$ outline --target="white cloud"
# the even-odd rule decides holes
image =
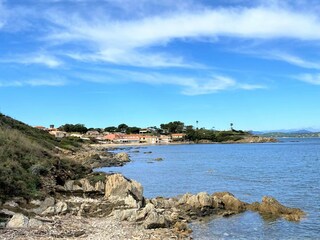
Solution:
[[[37,64],[44,65],[50,68],[55,68],[60,66],[63,64],[62,61],[53,56],[52,56],[48,54],[39,53],[35,54],[31,54],[29,56],[28,54],[16,56],[7,57],[0,59],[0,62],[5,63],[16,63],[29,65],[32,64]]]
[[[301,81],[314,85],[320,85],[320,74],[303,74],[297,77],[296,78]]]
[[[293,65],[304,68],[311,69],[320,69],[320,62],[309,61],[297,56],[292,55],[287,53],[273,52],[274,53],[265,54],[270,56],[270,58],[286,62]]]
[[[7,16],[7,12],[3,4],[3,2],[4,1],[0,0],[0,30],[5,24]]]
[[[22,87],[27,86],[36,87],[45,86],[54,87],[63,86],[67,84],[67,81],[63,79],[58,77],[59,78],[55,78],[49,79],[51,78],[45,79],[36,79],[22,80],[4,81],[0,81],[0,87]]]
[[[263,39],[290,38],[302,40],[320,40],[320,22],[317,16],[309,13],[307,14],[286,9],[282,9],[275,7],[257,7],[253,8],[223,8],[192,11],[178,11],[139,19],[121,20],[113,19],[102,14],[93,15],[90,19],[79,14],[64,14],[52,10],[49,19],[56,27],[45,39],[53,41],[57,44],[74,43],[86,46],[90,53],[81,57],[82,61],[92,59],[121,64],[139,66],[189,66],[184,58],[167,55],[164,57],[149,48],[156,47],[166,47],[171,41],[189,39],[196,41],[203,38],[222,36],[251,39]],[[291,59],[292,63],[297,59]]]
[[[146,84],[153,85],[172,85],[181,88],[181,93],[185,95],[193,96],[198,95],[210,94],[225,90],[238,90],[236,89],[247,90],[262,89],[267,87],[260,85],[244,83],[241,83],[229,77],[218,75],[212,75],[207,77],[197,78],[192,77],[188,76],[182,76],[167,74],[161,74],[154,72],[140,72],[124,70],[112,70],[94,69],[93,72],[85,73],[81,72],[79,75],[75,76],[77,79],[81,79],[87,81],[98,83],[120,83],[133,82]]]

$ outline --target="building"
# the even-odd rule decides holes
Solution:
[[[157,136],[145,135],[141,135],[140,138],[140,143],[154,144],[159,143],[159,138]]]
[[[160,135],[160,140],[159,138],[160,142],[161,143],[162,143],[166,144],[172,142],[172,137],[169,135]]]
[[[148,128],[143,128],[139,130],[139,134],[142,134],[151,133],[151,130]]]
[[[172,141],[181,141],[185,139],[186,134],[184,133],[173,133],[175,134],[171,134]]]

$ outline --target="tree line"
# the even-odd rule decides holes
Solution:
[[[211,129],[200,128],[196,127],[196,128],[192,125],[186,125],[180,121],[174,121],[166,123],[160,124],[160,128],[154,126],[149,128],[150,134],[157,135],[162,134],[185,133],[185,140],[194,141],[206,140],[210,141],[217,142],[232,140],[237,140],[241,139],[245,135],[249,135],[250,133],[239,130],[235,130],[232,123],[230,124],[231,128],[229,131],[219,131]],[[134,126],[129,126],[124,123],[115,126],[110,126],[103,129],[99,128],[86,128],[84,124],[65,124],[58,129],[68,132],[74,132],[85,133],[88,131],[92,130],[100,132],[108,132],[112,133],[119,132],[129,134],[138,134],[142,128]]]

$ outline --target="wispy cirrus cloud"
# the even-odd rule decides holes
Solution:
[[[57,58],[49,54],[41,53],[33,53],[29,54],[11,56],[7,56],[3,58],[0,59],[0,62],[5,63],[15,63],[29,65],[34,64],[38,64],[46,66],[50,68],[55,68],[60,66],[64,63],[63,62]]]
[[[296,77],[294,77],[301,81],[314,85],[320,85],[320,73],[316,73],[318,74],[302,74]]]
[[[293,39],[299,41],[311,43],[320,40],[320,17],[315,11],[299,11],[285,4],[279,4],[277,0],[270,4],[251,4],[245,0],[240,2],[246,4],[221,5],[217,6],[201,4],[193,0],[184,1],[180,0],[170,8],[171,1],[160,2],[143,0],[134,5],[135,10],[141,9],[141,13],[131,14],[133,9],[131,0],[106,0],[99,3],[100,8],[85,1],[66,1],[51,0],[50,6],[43,1],[33,8],[22,4],[18,8],[22,14],[26,28],[16,28],[30,33],[29,37],[38,45],[40,50],[45,49],[44,54],[11,55],[11,59],[3,58],[1,62],[13,62],[23,64],[39,64],[51,68],[57,68],[72,58],[76,63],[86,62],[90,64],[101,63],[109,66],[120,65],[126,67],[151,68],[179,68],[198,69],[203,68],[207,77],[200,79],[191,74],[185,79],[178,74],[145,76],[138,80],[131,77],[133,81],[151,84],[151,82],[181,86],[183,94],[192,95],[206,94],[229,89],[238,89],[249,90],[263,88],[263,84],[255,84],[241,83],[223,73],[210,75],[211,69],[203,59],[193,59],[193,54],[184,54],[184,51],[177,51],[171,46],[177,43],[188,45],[208,39],[217,39],[209,44],[215,44],[225,37],[234,41],[272,41],[276,39]],[[284,61],[303,68],[319,68],[319,64],[311,62],[297,56],[281,53],[269,54],[263,56],[270,59]],[[61,56],[69,58],[65,61],[60,60]],[[171,79],[170,83],[165,81],[166,76]],[[123,11],[126,15],[114,14]],[[160,12],[156,11],[156,6],[160,6]],[[12,18],[14,8],[10,10]],[[188,51],[187,47],[183,49]]]
[[[133,82],[151,85],[170,85],[175,86],[180,89],[181,94],[192,96],[210,94],[228,90],[246,90],[265,89],[266,86],[256,84],[252,84],[240,82],[230,77],[216,74],[209,74],[211,75],[196,78],[187,75],[183,76],[153,72],[141,72],[125,70],[115,70],[95,69],[94,72],[82,72],[75,76],[78,79],[102,84],[109,83],[122,83]]]
[[[320,69],[320,62],[310,61],[302,58],[298,56],[292,55],[287,53],[279,52],[271,52],[267,54],[264,55],[266,56],[272,59],[273,59],[286,62],[293,65],[303,68],[310,69]]]
[[[111,18],[107,15],[100,14],[88,18],[76,13],[71,15],[61,12],[51,11],[48,19],[56,28],[43,39],[63,45],[73,43],[90,46],[91,52],[77,59],[88,60],[97,60],[114,63],[138,66],[185,67],[190,66],[184,58],[161,53],[156,51],[166,51],[166,46],[175,41],[182,41],[186,39],[197,41],[203,38],[210,38],[222,36],[238,39],[260,39],[269,40],[283,38],[290,38],[305,41],[320,40],[320,22],[318,16],[314,14],[300,12],[289,9],[283,9],[276,7],[262,7],[244,8],[221,8],[213,9],[209,8],[192,11],[187,10],[183,11],[166,13],[142,18],[125,20]],[[298,63],[297,59],[290,59],[288,57],[284,60]],[[162,50],[155,50],[154,47],[160,47]]]
[[[56,78],[38,79],[19,80],[15,80],[7,81],[9,80],[3,81],[0,80],[0,87],[25,87],[23,86],[39,87],[43,86],[56,87],[64,86],[69,82],[63,78],[55,77]]]

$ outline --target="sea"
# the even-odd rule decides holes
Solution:
[[[201,221],[192,222],[190,226],[193,230],[192,239],[320,239],[320,138],[280,138],[278,143],[238,144],[199,144],[177,145],[161,145],[138,147],[127,147],[115,150],[128,152],[132,161],[124,166],[98,169],[107,172],[118,172],[141,183],[144,188],[144,197],[151,198],[159,196],[172,197],[188,193],[206,192],[210,193],[224,191],[230,192],[243,201],[250,203],[257,201],[261,202],[263,196],[272,196],[285,206],[299,208],[306,212],[306,216],[299,222],[290,222],[283,219],[264,219],[258,213],[249,211],[226,218],[218,216],[209,217]]]

